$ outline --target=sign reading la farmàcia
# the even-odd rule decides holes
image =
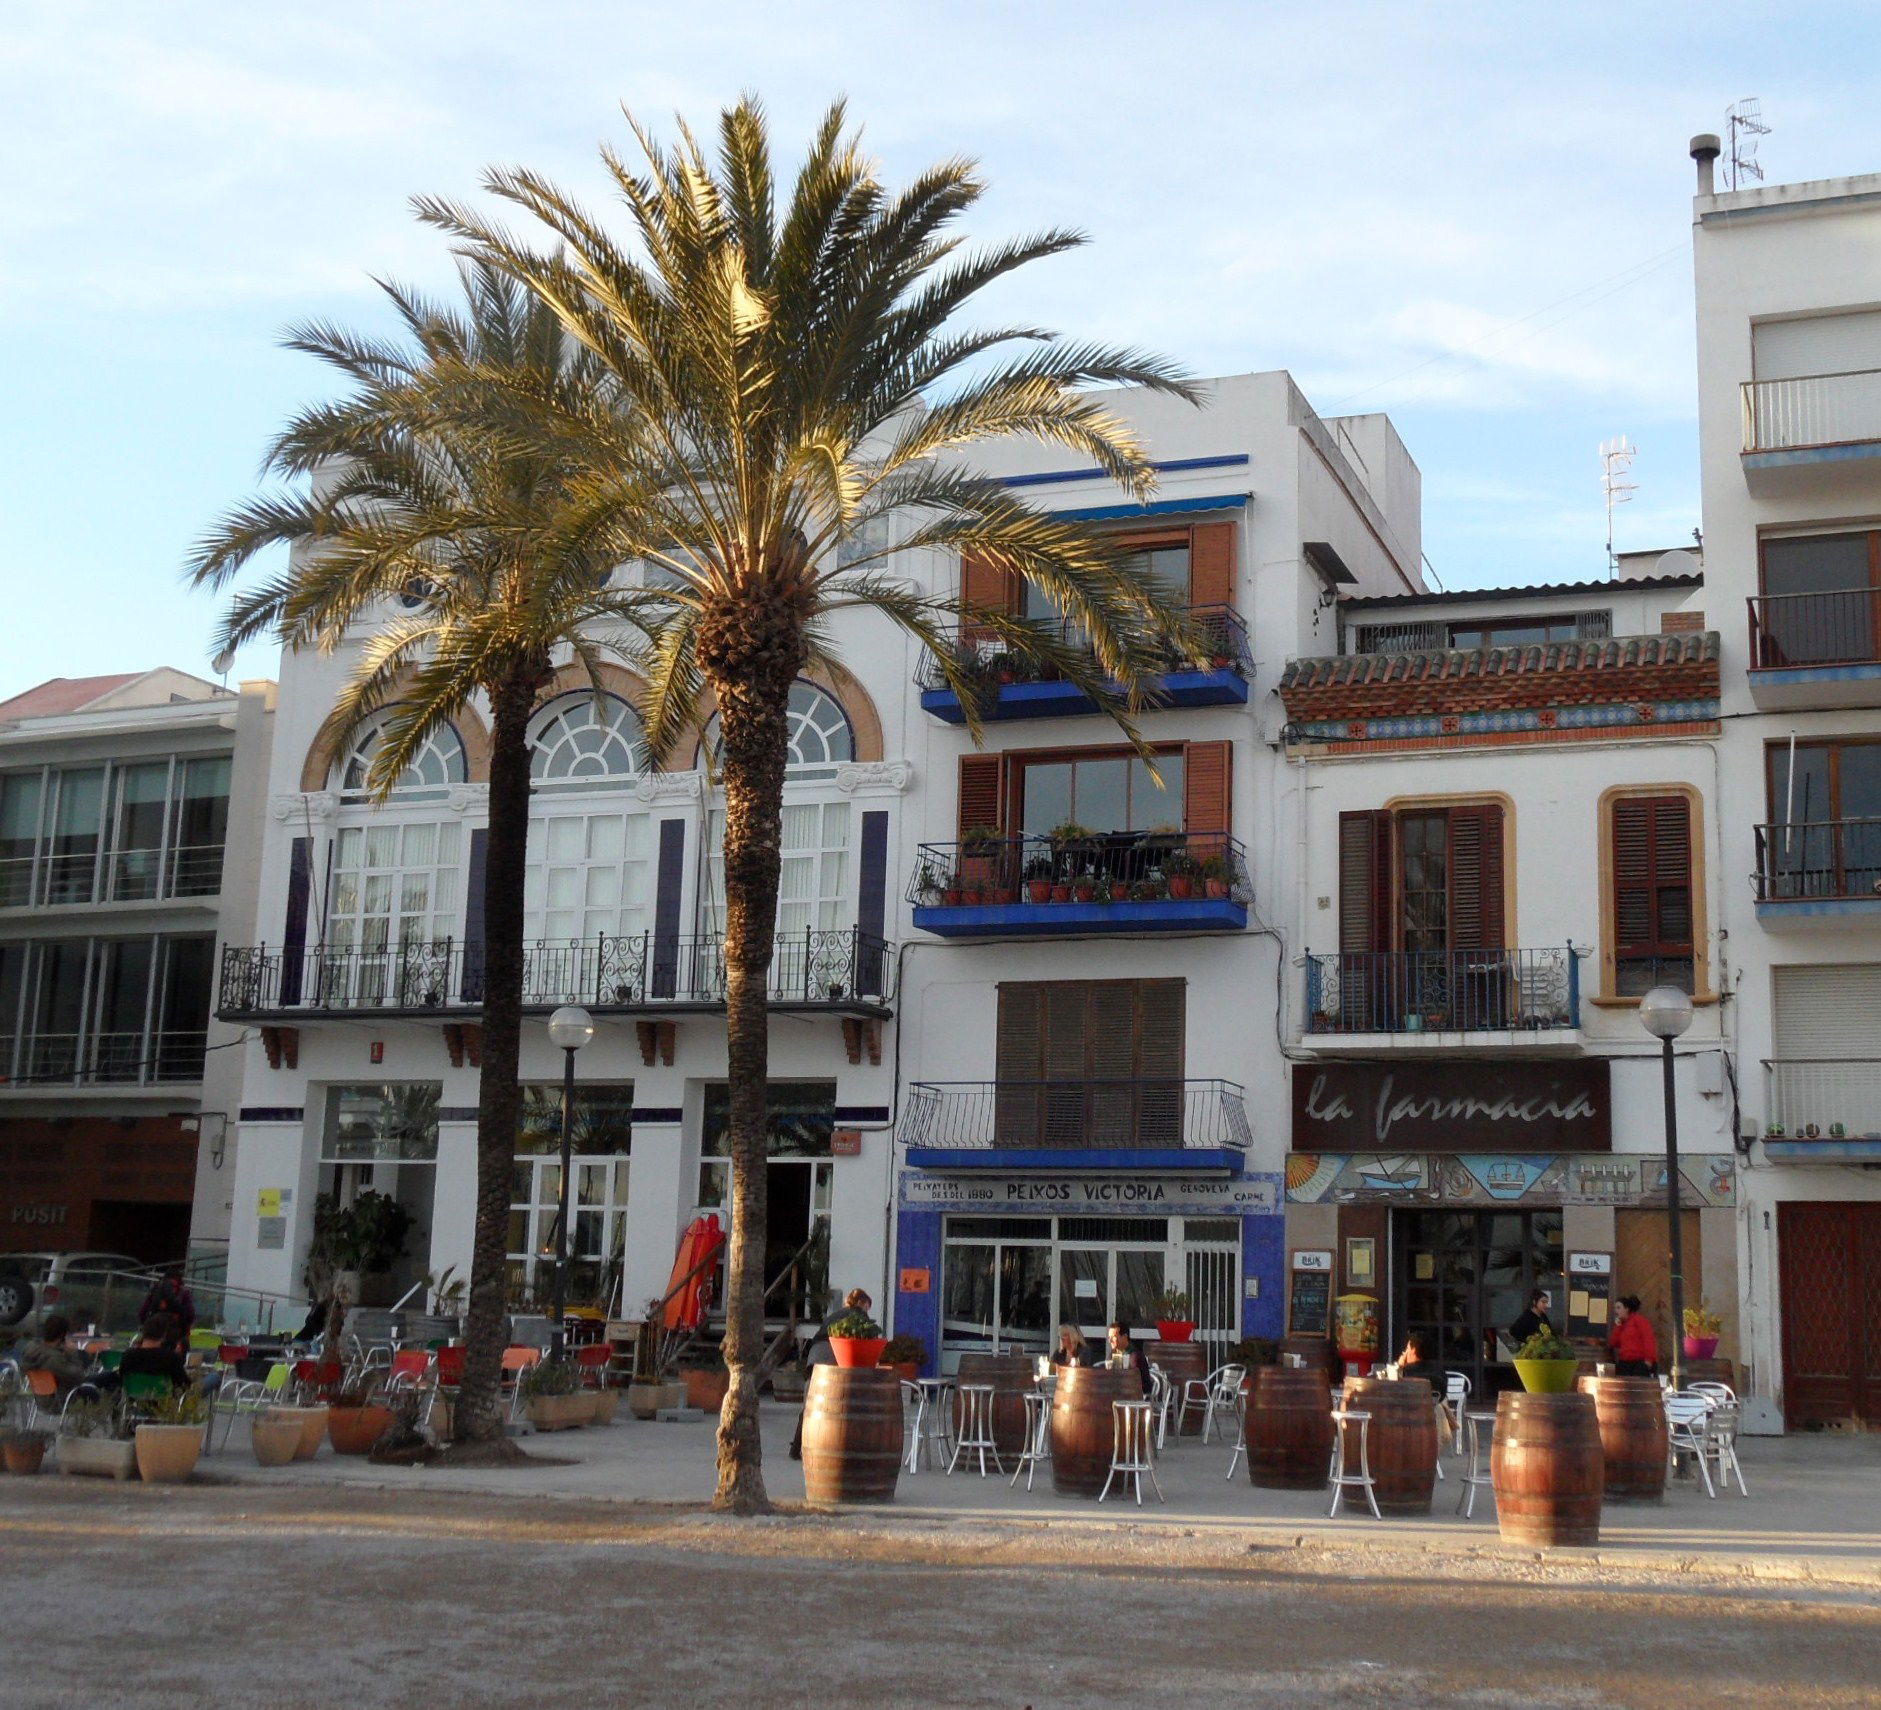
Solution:
[[[1586,1153],[1611,1150],[1611,1103],[1606,1058],[1554,1061],[1507,1062],[1466,1060],[1396,1063],[1362,1061],[1293,1065],[1291,1149],[1296,1152]]]

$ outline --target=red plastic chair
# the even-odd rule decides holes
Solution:
[[[439,1387],[454,1388],[461,1386],[466,1358],[465,1348],[448,1346],[436,1350],[436,1378]]]
[[[249,1352],[248,1346],[244,1344],[224,1343],[219,1346],[216,1356],[219,1364],[226,1367],[233,1367],[238,1361],[247,1357]]]
[[[430,1370],[431,1358],[426,1350],[399,1351],[394,1357],[386,1379],[386,1388],[404,1388],[417,1386]]]
[[[605,1387],[606,1374],[613,1357],[613,1349],[607,1342],[583,1346],[574,1351],[574,1359],[582,1374],[583,1382],[596,1388]]]
[[[310,1359],[296,1362],[293,1375],[295,1383],[307,1400],[329,1399],[340,1387],[344,1374],[344,1365],[336,1361],[317,1362]]]

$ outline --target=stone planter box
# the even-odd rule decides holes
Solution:
[[[594,1414],[593,1423],[598,1426],[612,1424],[616,1419],[621,1393],[618,1389],[609,1388],[594,1391]]]
[[[659,1411],[676,1409],[685,1405],[685,1388],[679,1382],[648,1383],[635,1382],[628,1390],[628,1405],[635,1418],[651,1421]]]
[[[136,1445],[130,1439],[88,1438],[65,1436],[58,1439],[56,1459],[61,1472],[68,1475],[102,1477],[123,1481],[137,1477]]]
[[[532,1397],[526,1403],[527,1415],[533,1427],[540,1432],[578,1428],[589,1421],[592,1415],[590,1402],[580,1393],[561,1395],[544,1395]]]

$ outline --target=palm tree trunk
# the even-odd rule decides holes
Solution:
[[[485,944],[482,983],[482,1061],[479,1092],[476,1211],[465,1329],[466,1356],[456,1418],[456,1438],[480,1445],[484,1457],[509,1446],[500,1406],[500,1371],[507,1311],[507,1237],[512,1169],[520,1124],[519,1043],[523,980],[523,899],[530,803],[530,760],[526,732],[536,697],[536,680],[524,676],[501,686],[492,696],[492,746],[483,910]]]
[[[768,985],[781,866],[781,810],[788,737],[788,694],[802,658],[797,626],[745,607],[727,627],[738,632],[731,646],[700,649],[718,700],[726,806],[723,850],[727,987],[729,1137],[732,1187],[724,1352],[730,1378],[718,1429],[718,1482],[713,1508],[745,1515],[770,1511],[762,1474],[759,1428],[759,1368],[763,1352],[763,1292],[768,1223]]]

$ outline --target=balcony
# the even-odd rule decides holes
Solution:
[[[1767,824],[1755,828],[1756,868],[1752,876],[1758,918],[1767,925],[1839,922],[1852,915],[1881,919],[1881,819],[1865,819]]]
[[[1096,714],[1102,709],[1083,689],[1057,675],[1054,670],[1010,653],[999,638],[967,628],[953,632],[950,649],[962,674],[973,684],[980,718],[993,721]],[[1192,607],[1188,616],[1203,646],[1193,660],[1171,660],[1168,668],[1146,688],[1147,704],[1154,708],[1245,704],[1251,672],[1245,623],[1231,607]],[[923,710],[946,722],[963,725],[967,719],[958,694],[947,681],[937,660],[927,655],[916,672]],[[1063,620],[1057,627],[1060,638],[1076,641],[1075,628]]]
[[[95,849],[77,853],[39,853],[0,860],[0,908],[208,899],[214,901],[220,890],[225,845],[219,843],[110,851],[102,856]]]
[[[1766,1090],[1765,1151],[1774,1161],[1840,1163],[1881,1160],[1881,1058],[1861,1059],[1764,1059]]]
[[[8,1044],[0,1041],[0,1066],[11,1064],[11,1075],[0,1075],[0,1087],[16,1089],[63,1086],[127,1087],[190,1084],[202,1081],[207,1037],[203,1029],[158,1032],[26,1033]]]
[[[1060,1169],[1099,1168],[1213,1170],[1240,1173],[1251,1137],[1241,1086],[1223,1080],[1113,1079],[913,1083],[903,1133],[909,1165],[926,1169]]]
[[[1744,383],[1741,390],[1743,423],[1742,462],[1750,489],[1759,492],[1787,478],[1776,473],[1881,458],[1881,370],[1865,370]]]
[[[1550,949],[1359,952],[1307,956],[1305,1047],[1320,1053],[1364,1055],[1385,1051],[1499,1052],[1516,1046],[1527,1054],[1576,1054],[1580,1049],[1578,954],[1571,946]]]
[[[1116,832],[1069,840],[1014,835],[921,846],[907,893],[917,928],[944,937],[1036,937],[1106,933],[1244,931],[1251,894],[1241,845],[1218,833]]]
[[[484,978],[484,949],[449,939],[382,948],[318,947],[293,955],[264,946],[224,948],[217,1011],[227,1020],[302,1019],[316,1015],[375,1017],[463,1017],[481,1008]],[[645,933],[574,941],[535,941],[524,945],[524,1010],[539,1012],[574,1003],[601,1013],[675,1014],[723,1011],[726,981],[722,937],[713,934],[662,941]],[[888,1015],[895,970],[894,944],[858,929],[812,930],[777,936],[770,972],[769,1001],[774,1009],[880,1019]]]
[[[1750,651],[1749,687],[1756,705],[1763,710],[1881,705],[1881,589],[1859,587],[1834,591],[1755,596],[1749,599]]]

